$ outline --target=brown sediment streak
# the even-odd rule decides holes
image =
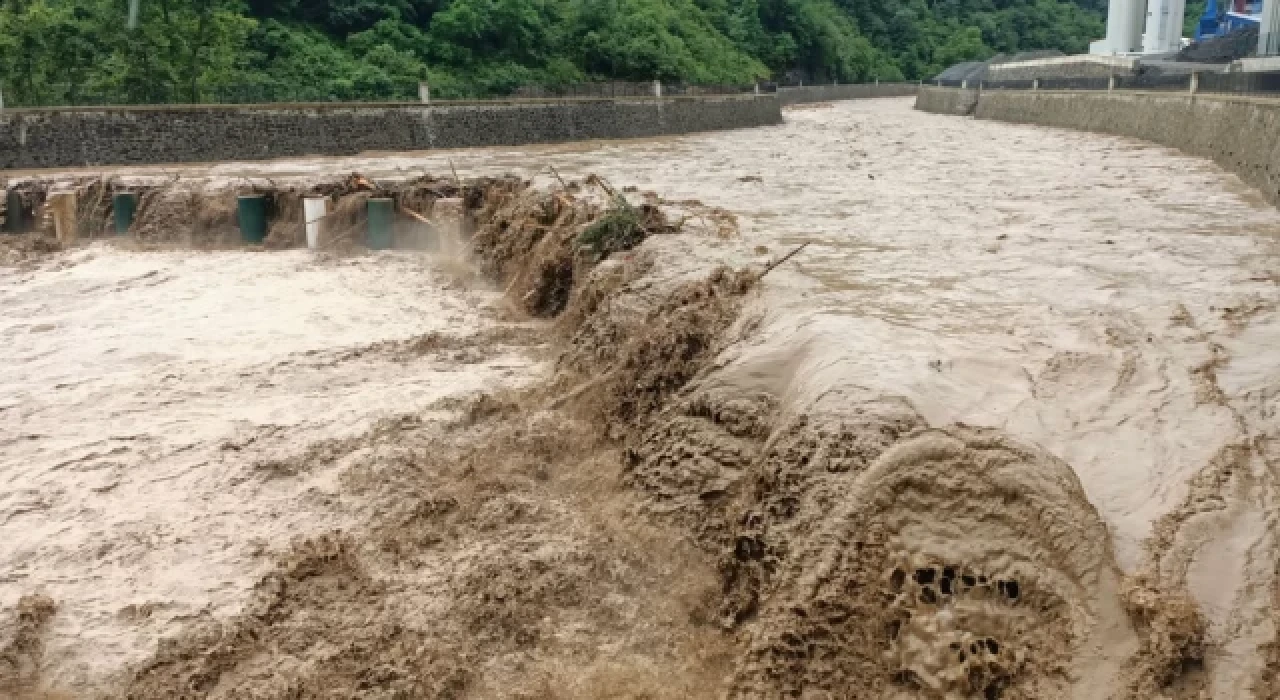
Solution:
[[[1277,541],[1272,533],[1277,500],[1273,450],[1265,417],[1257,414],[1253,397],[1229,395],[1222,387],[1217,374],[1231,364],[1230,354],[1224,346],[1201,329],[1185,306],[1178,306],[1172,319],[1196,335],[1208,347],[1208,357],[1189,369],[1198,401],[1220,405],[1230,414],[1235,434],[1188,482],[1184,500],[1152,523],[1152,535],[1144,542],[1145,562],[1132,578],[1134,589],[1151,588],[1146,599],[1164,601],[1163,611],[1181,620],[1163,623],[1167,629],[1154,637],[1165,640],[1152,653],[1167,660],[1156,678],[1141,679],[1148,693],[1177,682],[1183,694],[1203,691],[1213,698],[1247,689],[1264,698],[1270,666],[1266,650],[1274,647],[1277,628],[1269,592],[1276,587]],[[1249,319],[1257,314],[1262,304],[1255,302],[1221,310],[1232,335],[1247,331]]]
[[[44,653],[46,630],[57,609],[55,602],[45,595],[33,594],[21,597],[11,619],[6,621],[5,635],[0,638],[0,691],[17,695],[24,695],[38,690]]]

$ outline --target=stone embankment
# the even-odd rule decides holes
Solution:
[[[924,86],[916,101],[917,110],[945,114],[972,115],[976,118],[1059,127],[1137,138],[1175,148],[1187,154],[1212,160],[1258,190],[1271,202],[1280,205],[1280,99],[1136,92],[1041,91],[977,90]]]

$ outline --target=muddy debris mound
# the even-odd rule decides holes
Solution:
[[[1067,672],[1080,650],[1088,649],[1100,606],[1115,605],[1118,580],[1105,527],[1085,497],[1073,472],[1058,460],[985,430],[925,430],[893,445],[850,483],[836,507],[790,558],[770,599],[763,603],[755,634],[733,686],[732,697],[781,696],[806,688],[865,687],[869,698],[907,692],[919,697],[1049,697],[1065,692]]]
[[[40,594],[24,595],[18,602],[12,620],[7,621],[0,642],[0,692],[17,696],[43,697],[38,691],[40,668],[44,655],[46,631],[57,610],[57,605],[50,597]]]
[[[677,232],[679,227],[670,224],[658,206],[647,204],[633,205],[622,195],[590,196],[592,192],[579,186],[580,196],[567,189],[548,192],[539,190],[506,191],[487,198],[484,207],[475,215],[477,229],[472,239],[472,250],[484,273],[504,282],[507,295],[518,308],[536,317],[554,317],[564,311],[581,280],[589,271],[612,254],[630,251],[651,235]]]
[[[159,188],[143,193],[139,199],[138,208],[129,233],[142,245],[179,245],[200,248],[227,247],[235,244],[239,237],[237,222],[237,192],[232,188],[210,191],[176,185],[172,187]]]
[[[567,302],[578,263],[576,247],[577,238],[585,224],[600,214],[598,207],[589,201],[579,200],[566,193],[543,196],[519,193],[497,199],[480,214],[481,223],[472,240],[472,249],[484,273],[504,282],[507,296],[517,307],[534,316],[550,317],[558,314]]]
[[[477,362],[514,347],[532,348],[544,345],[545,341],[540,329],[529,326],[502,326],[495,329],[482,331],[466,335],[451,335],[434,331],[404,339],[386,340],[348,348],[329,357],[319,358],[321,362],[341,362],[368,356],[386,358],[402,363],[426,356],[434,356],[439,359],[461,362]]]
[[[738,317],[745,297],[758,281],[758,271],[714,267],[704,279],[666,282],[658,302],[648,305],[628,295],[625,285],[602,298],[587,291],[580,303],[593,305],[594,310],[569,337],[557,367],[564,375],[586,378],[575,390],[581,408],[608,418],[610,438],[622,439],[655,412],[708,365],[724,346],[724,334]],[[609,289],[619,281],[607,272],[594,280]],[[649,265],[642,261],[633,269],[645,269]]]
[[[1204,665],[1207,642],[1207,623],[1200,609],[1185,589],[1177,588],[1171,590],[1154,585],[1146,576],[1140,574],[1126,579],[1121,592],[1125,608],[1141,638],[1141,648],[1133,664],[1126,669],[1124,685],[1127,697],[1137,698],[1170,695],[1176,697],[1196,697],[1205,689],[1202,675],[1195,672]]]
[[[756,617],[761,600],[771,594],[776,572],[817,525],[838,505],[852,480],[887,448],[903,436],[924,427],[924,422],[904,401],[870,400],[830,391],[803,411],[783,410],[780,398],[765,390],[748,391],[711,381],[670,405],[629,444],[626,481],[656,501],[652,514],[691,526],[701,544],[718,558],[725,593],[720,610],[721,623],[731,629]]]
[[[721,583],[718,624],[747,640],[727,694],[736,698],[792,697],[1039,698],[1082,692],[1109,698],[1196,697],[1195,667],[1203,661],[1206,626],[1186,592],[1142,579],[1121,577],[1106,528],[1068,465],[1044,452],[1012,440],[995,430],[963,427],[932,430],[905,400],[832,390],[799,405],[766,388],[713,372],[689,385],[626,439],[623,482],[642,494],[647,516],[687,529],[701,548],[717,560]]]
[[[443,431],[410,418],[383,424],[363,440],[344,445],[350,465],[343,478],[345,492],[365,504],[370,524],[356,533],[338,533],[295,543],[259,583],[243,613],[229,620],[203,620],[183,636],[164,642],[154,658],[134,672],[117,698],[305,698],[620,697],[681,698],[723,684],[731,657],[708,612],[714,600],[714,578],[689,548],[623,516],[600,483],[614,453],[600,446],[593,424],[530,410],[525,395],[481,396]]]
[[[817,696],[872,698],[1042,698],[1081,693],[1108,698],[1197,697],[1195,669],[1204,656],[1205,625],[1186,593],[1120,575],[1105,527],[1068,465],[1039,450],[1013,441],[995,430],[967,428],[929,429],[905,402],[826,394],[803,413],[791,414],[769,392],[750,393],[709,382],[663,412],[626,451],[626,482],[648,495],[647,513],[689,528],[704,549],[719,554],[722,594],[719,622],[748,639],[728,696],[754,698]]]
[[[396,627],[383,612],[388,587],[368,576],[356,554],[356,544],[344,535],[333,535],[296,543],[275,569],[258,583],[243,613],[230,621],[204,620],[180,639],[162,641],[154,658],[134,673],[126,698],[207,697],[220,685],[226,685],[233,671],[241,670],[242,680],[230,683],[230,697],[259,698],[293,696],[315,697],[331,691],[353,691],[352,680],[386,692],[422,692],[449,686],[452,673],[417,651],[424,641]],[[293,663],[261,664],[268,645],[279,647],[279,654]],[[322,659],[307,658],[317,645],[332,645]]]
[[[0,266],[7,267],[19,266],[35,262],[45,257],[63,251],[64,247],[54,236],[41,232],[17,234],[6,234],[0,235]]]

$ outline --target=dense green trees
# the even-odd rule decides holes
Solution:
[[[140,26],[126,29],[127,0],[0,0],[0,85],[9,104],[264,100],[401,99],[414,97],[418,80],[428,80],[440,97],[505,94],[524,83],[558,84],[601,79],[747,84],[762,78],[798,77],[811,81],[926,78],[951,63],[1000,53],[1049,47],[1077,53],[1102,34],[1105,0],[617,0],[143,0]]]

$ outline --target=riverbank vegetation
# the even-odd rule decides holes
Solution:
[[[524,85],[556,85],[597,80],[648,81],[745,85],[763,79],[849,82],[927,78],[953,62],[1024,50],[1053,48],[1078,53],[1103,34],[1104,0],[787,0],[142,0],[138,26],[127,28],[128,0],[0,0],[0,87],[9,105],[385,99],[414,98],[419,80],[427,80],[438,97],[503,96]]]

